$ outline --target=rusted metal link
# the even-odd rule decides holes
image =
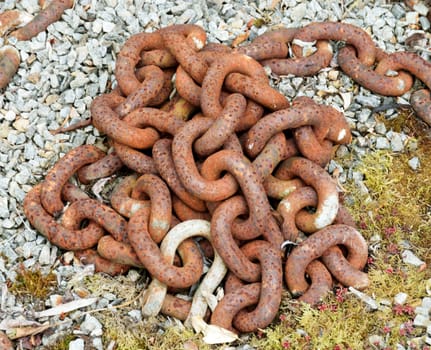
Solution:
[[[156,49],[164,49],[164,44],[160,32],[156,32],[152,33],[139,33],[132,36],[127,40],[117,56],[115,71],[115,76],[121,91],[121,92],[127,96],[137,90],[141,87],[141,83],[136,76],[135,71],[137,65],[141,58],[141,53],[145,51],[150,51]]]
[[[151,209],[148,229],[152,239],[157,243],[160,243],[170,227],[172,215],[172,204],[169,189],[162,179],[155,175],[151,174],[145,174],[138,178],[132,191],[132,198],[140,199],[142,195],[145,194],[150,198]]]
[[[177,67],[178,63],[174,56],[166,49],[156,49],[149,51],[142,51],[140,55],[140,60],[137,66],[142,66],[153,65],[157,66],[163,69],[168,68]]]
[[[95,222],[101,226],[113,236],[118,241],[123,242],[127,242],[127,222],[116,212],[110,207],[94,199],[84,199],[74,202],[67,208],[63,214],[61,222],[64,227],[75,230],[79,229],[83,220],[85,219],[89,219]]]
[[[178,218],[182,221],[184,221],[194,219],[211,220],[211,218],[210,214],[206,211],[197,211],[190,207],[185,203],[178,197],[174,195],[172,198],[172,201],[173,209]]]
[[[73,202],[82,199],[86,199],[90,198],[85,191],[82,190],[78,187],[70,182],[67,182],[63,187],[62,189],[61,196],[64,201],[69,202]]]
[[[186,260],[185,253],[185,244],[189,245],[186,249],[195,251],[196,245],[190,238],[196,236],[204,237],[209,240],[211,239],[210,232],[210,225],[208,221],[202,220],[189,220],[175,226],[168,234],[163,241],[160,247],[160,251],[166,262],[172,264],[174,259],[175,253],[178,248],[183,261]],[[153,316],[157,315],[161,308],[167,291],[167,286],[160,280],[154,279],[149,286],[144,297],[144,304],[142,310],[143,314],[149,316]],[[205,292],[212,293],[224,277],[227,270],[221,258],[215,253],[214,261],[210,269],[204,279],[204,286],[201,285]],[[201,292],[198,290],[195,294],[191,309],[189,317],[194,316],[204,316],[206,312],[206,303],[203,302]],[[200,252],[198,257],[202,258]]]
[[[94,163],[81,167],[77,172],[78,178],[81,183],[86,184],[98,179],[110,176],[114,174],[124,166],[119,156],[113,151]]]
[[[296,216],[296,224],[299,229],[304,232],[311,233],[330,225],[334,220],[337,214],[339,206],[339,197],[335,181],[331,177],[325,170],[313,162],[305,158],[297,157],[291,157],[280,164],[279,170],[277,170],[278,175],[283,170],[283,178],[290,179],[294,177],[298,177],[308,185],[312,186],[316,191],[318,195],[318,202],[316,210],[313,214],[301,210]],[[279,204],[289,206],[289,202],[282,202]],[[290,232],[283,232],[289,236]]]
[[[9,32],[15,28],[21,27],[31,21],[33,17],[29,14],[23,11],[13,10],[6,10],[0,14],[0,37],[2,37]]]
[[[359,61],[368,66],[373,65],[375,61],[377,52],[376,46],[369,34],[359,27],[347,23],[337,22],[314,22],[302,27],[295,35],[294,40],[299,40],[303,42],[312,42],[316,40],[330,40],[343,41],[355,47]],[[292,49],[296,57],[303,57],[302,48],[293,41]]]
[[[121,180],[114,188],[111,194],[111,198],[110,199],[112,207],[119,213],[125,217],[129,218],[137,211],[142,208],[150,208],[150,200],[140,200],[131,198],[131,194],[137,178],[137,173],[126,177]]]
[[[44,236],[53,244],[65,250],[80,250],[90,248],[96,245],[101,237],[104,235],[104,231],[99,225],[90,222],[88,226],[79,230],[74,230],[68,229],[56,222],[54,218],[45,210],[41,203],[40,195],[41,197],[42,183],[32,188],[27,194],[24,200],[23,207],[25,215],[33,227]]]
[[[354,258],[346,259],[340,247],[334,246],[328,249],[322,254],[321,259],[325,266],[336,279],[345,286],[352,286],[357,289],[365,289],[369,284],[369,279],[367,273],[361,271],[365,266],[367,262],[367,251],[361,255],[358,255]],[[360,247],[355,248],[360,250]]]
[[[144,267],[137,256],[130,244],[123,242],[118,241],[113,237],[109,235],[104,235],[99,241],[97,247],[97,251],[99,255],[103,258],[118,264],[137,267],[142,268]]]
[[[229,137],[235,130],[240,121],[241,118],[244,114],[246,107],[246,99],[240,94],[234,93],[227,98],[225,105],[221,113],[210,127],[200,138],[195,141],[194,145],[194,149],[199,156],[207,156],[213,153],[217,150],[222,147]]]
[[[202,274],[203,268],[202,258],[197,260],[195,256],[201,256],[198,247],[192,248],[190,253],[187,258],[183,260],[184,266],[180,268],[170,265],[161,254],[157,245],[152,239],[148,231],[149,209],[144,208],[137,211],[130,219],[128,226],[128,236],[131,243],[141,262],[153,277],[157,279],[163,283],[173,287],[186,288],[197,282]]]
[[[46,8],[42,9],[31,21],[21,28],[11,33],[11,35],[19,40],[29,40],[35,36],[39,33],[46,30],[49,25],[59,20],[65,10],[73,7],[75,0],[52,0]]]
[[[241,250],[235,241],[231,231],[234,220],[239,216],[248,213],[247,203],[242,196],[234,196],[224,201],[217,207],[212,216],[211,223],[212,242],[214,247],[221,257],[231,272],[235,274],[239,278],[247,282],[256,282],[260,280],[261,276],[261,269],[260,265],[250,261]],[[262,234],[255,229],[254,232],[248,232],[249,236],[247,239],[251,240]]]
[[[268,140],[277,133],[289,129],[294,129],[306,125],[314,126],[315,136],[320,140],[327,139],[337,143],[348,143],[351,139],[350,129],[342,113],[329,106],[318,105],[311,99],[306,97],[302,97],[296,99],[292,106],[288,108],[268,114],[257,122],[249,131],[245,147],[246,151],[251,157],[255,157],[261,151]]]
[[[203,212],[207,210],[204,201],[194,196],[187,191],[181,182],[177,173],[173,160],[171,147],[172,145],[172,140],[166,139],[161,139],[155,143],[152,150],[154,162],[159,174],[165,181],[169,187],[187,206],[196,211]]]
[[[200,102],[202,111],[205,116],[215,119],[222,113],[223,108],[220,102],[220,98],[223,84],[225,79],[229,73],[241,73],[252,77],[262,84],[268,85],[268,79],[264,69],[259,63],[248,56],[237,54],[230,54],[232,55],[218,57],[210,66],[207,71],[204,79],[202,83],[202,89]],[[280,101],[274,100],[270,107],[275,110],[289,106],[286,98],[275,90],[271,90],[274,92],[274,96],[281,96]]]
[[[302,126],[301,128],[295,129],[293,133],[296,145],[300,153],[306,158],[314,162],[322,167],[324,167],[328,164],[332,157],[332,152],[333,142],[329,140],[325,139],[323,141],[319,141],[313,131],[313,128],[310,126]]]
[[[114,276],[126,273],[130,269],[130,265],[119,264],[112,261],[104,258],[100,256],[96,250],[90,249],[83,250],[79,250],[74,252],[75,257],[78,258],[80,262],[86,265],[90,265],[91,264],[95,266],[95,272],[102,272]]]
[[[204,177],[215,182],[223,171],[227,171],[234,176],[240,187],[247,201],[251,217],[255,226],[269,242],[271,242],[275,247],[280,248],[283,238],[280,230],[274,218],[271,214],[271,208],[263,186],[249,160],[244,156],[235,151],[222,150],[212,155],[206,159],[202,166],[201,172]]]
[[[281,301],[282,285],[282,269],[281,258],[276,248],[266,241],[255,240],[241,247],[242,252],[251,260],[258,260],[261,266],[261,271],[262,277],[260,285],[260,291],[256,308],[252,311],[244,311],[237,313],[233,320],[233,324],[236,329],[241,332],[252,332],[265,327],[270,324],[276,315]],[[229,295],[241,295],[243,291],[242,292],[241,288],[231,294],[226,294],[219,303],[214,311],[211,319],[211,323],[230,329],[229,323],[232,323],[232,312],[228,309],[232,306],[230,296],[225,303],[224,300]],[[224,325],[219,324],[219,319]]]
[[[332,47],[327,40],[319,40],[316,44],[317,51],[312,55],[306,57],[302,57],[278,59],[268,59],[260,62],[263,66],[267,66],[271,68],[271,72],[278,75],[287,75],[291,74],[297,76],[309,76],[314,75],[329,65],[333,55]]]
[[[238,185],[233,176],[229,174],[225,175],[220,179],[214,181],[208,180],[201,176],[196,166],[192,150],[193,141],[205,133],[214,122],[211,118],[196,118],[196,117],[186,123],[184,127],[173,137],[172,149],[173,159],[177,173],[183,185],[191,194],[204,201],[217,201],[225,199],[234,194],[238,190]]]
[[[142,174],[147,173],[151,173],[156,174],[157,170],[155,166],[154,161],[152,157],[139,150],[132,148],[127,145],[118,142],[114,140],[112,142],[115,151],[125,166],[134,171]],[[147,131],[153,128],[146,128]]]
[[[295,247],[289,256],[285,265],[285,280],[289,289],[294,296],[300,296],[307,290],[308,284],[304,277],[306,268],[310,262],[318,258],[328,249],[333,246],[342,245],[348,249],[348,255],[347,260],[357,260],[361,261],[368,256],[367,244],[361,234],[355,229],[346,225],[339,224],[328,226],[314,233],[305,240]]]
[[[21,60],[19,53],[14,47],[7,45],[0,49],[0,90],[6,87],[12,79],[19,67]]]
[[[379,72],[379,70],[375,70],[370,66],[360,62],[356,55],[355,48],[348,46],[339,50],[338,57],[338,62],[342,70],[349,76],[359,84],[376,93],[388,96],[399,96],[405,93],[412,87],[413,81],[412,76],[404,72],[400,71],[397,76],[387,76],[383,73]]]
[[[379,73],[385,74],[389,71],[396,70],[403,70],[408,71],[424,83],[428,89],[431,89],[431,64],[417,54],[412,52],[396,52],[389,55],[380,61],[376,68]],[[429,113],[428,113],[431,108],[431,104],[429,100],[429,93],[422,90],[419,90],[412,94],[411,101],[412,106],[418,116],[428,124],[431,125],[431,118]]]
[[[333,282],[332,277],[330,273],[326,267],[318,260],[312,260],[308,265],[305,271],[311,281],[308,289],[297,300],[307,303],[311,305],[315,305],[322,301],[326,294],[332,290]]]
[[[205,61],[202,57],[198,56],[196,52],[200,50],[205,46],[206,40],[206,34],[201,27],[194,25],[184,25],[182,26],[174,26],[168,27],[162,30],[162,35],[164,43],[169,51],[170,51],[186,72],[191,75],[196,82],[201,84],[207,70],[207,65]]]
[[[139,88],[128,94],[126,100],[116,107],[115,111],[122,117],[126,115],[137,108],[142,107],[149,105],[149,102],[159,95],[163,87],[165,82],[165,78],[163,72],[159,67],[155,66],[146,66],[140,69],[143,79]]]
[[[421,89],[416,91],[411,95],[410,102],[414,110],[419,117],[426,123],[431,126],[431,102],[430,91],[425,89]]]
[[[77,170],[83,166],[97,161],[105,156],[105,153],[98,148],[92,145],[83,145],[71,150],[54,165],[47,174],[43,183],[42,182],[41,198],[41,202],[46,211],[52,215],[57,216],[62,212],[64,205],[61,199],[61,190],[65,183],[74,175]]]

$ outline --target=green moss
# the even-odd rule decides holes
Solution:
[[[55,344],[45,346],[45,350],[68,350],[70,342],[76,339],[76,335],[71,334],[67,334],[56,340]]]
[[[38,268],[32,269],[25,269],[23,265],[20,265],[15,281],[10,284],[9,291],[13,294],[19,297],[27,297],[39,299],[44,300],[53,290],[57,285],[57,279],[55,274],[52,271],[45,275]]]

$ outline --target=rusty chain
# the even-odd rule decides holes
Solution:
[[[176,317],[193,326],[193,317],[204,318],[211,323],[238,332],[250,332],[267,326],[274,318],[280,305],[284,279],[292,296],[315,306],[336,283],[364,290],[369,282],[366,273],[362,272],[367,260],[367,245],[347,211],[340,203],[336,183],[324,169],[330,160],[334,145],[350,143],[351,137],[349,127],[342,113],[332,107],[318,104],[306,96],[290,101],[270,85],[264,66],[269,66],[274,74],[311,75],[328,66],[334,55],[330,39],[348,44],[338,51],[338,63],[343,71],[360,84],[379,94],[398,97],[411,88],[414,75],[430,89],[431,65],[414,53],[403,52],[387,54],[377,48],[371,38],[364,30],[345,23],[313,23],[302,28],[285,28],[266,33],[246,45],[234,49],[221,44],[207,43],[204,30],[196,25],[177,25],[161,29],[153,33],[139,33],[129,38],[119,53],[115,71],[118,87],[110,93],[97,97],[91,105],[92,124],[108,138],[113,150],[108,155],[91,145],[80,146],[61,158],[48,173],[44,181],[29,192],[24,200],[24,212],[31,224],[52,243],[66,250],[72,250],[81,262],[95,264],[96,270],[114,274],[125,273],[131,266],[146,269],[153,279],[143,301],[143,314],[148,316],[160,313]],[[82,185],[113,174],[123,168],[129,169],[129,175],[122,178],[112,192],[109,205],[93,199],[68,180],[75,176]],[[431,125],[428,112],[431,108],[430,91],[420,90],[412,94],[411,102],[419,117]],[[221,283],[228,270],[224,296],[213,310],[208,311],[206,299]],[[174,296],[175,290],[187,290],[201,281],[191,303]],[[297,244],[285,259],[283,252],[284,242]],[[204,259],[214,261],[203,281]],[[304,44],[314,42],[315,49],[313,53]]]

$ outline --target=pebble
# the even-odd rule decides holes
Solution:
[[[408,164],[411,169],[415,171],[420,167],[420,161],[418,157],[414,157],[408,160]]]
[[[84,350],[85,348],[85,344],[83,339],[79,338],[75,340],[74,340],[69,343],[69,350]]]
[[[95,337],[101,336],[103,332],[102,331],[102,324],[94,317],[88,314],[87,314],[83,323],[81,323],[80,330],[85,333],[83,334],[89,335]]]
[[[404,262],[411,265],[418,266],[418,267],[423,265],[426,263],[420,259],[410,250],[404,250],[401,255]]]
[[[403,292],[399,292],[401,293],[396,294],[394,298],[394,300],[395,304],[402,305],[404,305],[407,300],[408,296],[409,295]]]
[[[389,141],[388,141],[386,137],[377,137],[375,147],[378,149],[389,149],[390,147]]]

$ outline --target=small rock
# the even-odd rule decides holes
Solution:
[[[426,297],[422,299],[422,304],[420,305],[424,308],[429,309],[427,310],[431,311],[431,297]]]
[[[304,17],[306,13],[307,9],[307,5],[304,3],[300,3],[300,4],[296,6],[290,10],[291,16],[295,21],[301,21]]]
[[[48,245],[44,245],[41,250],[39,257],[39,263],[42,265],[49,265],[50,263],[50,249]]]
[[[377,137],[376,140],[376,148],[379,149],[389,149],[390,147],[389,141],[384,137]]]
[[[405,304],[406,300],[407,300],[408,294],[401,292],[397,294],[396,294],[394,298],[395,305],[396,304],[401,305]]]
[[[419,19],[419,16],[417,12],[411,11],[409,12],[407,12],[405,16],[405,22],[408,24],[417,24]]]
[[[69,343],[69,350],[84,350],[85,348],[84,340],[80,338],[74,340]]]
[[[423,327],[427,327],[431,325],[431,321],[430,321],[429,317],[425,316],[421,314],[419,314],[414,318],[413,325],[416,326]]]
[[[80,329],[83,332],[88,335],[93,336],[101,336],[103,332],[102,329],[102,325],[96,318],[92,316],[87,314],[85,319],[83,323],[81,324]]]
[[[404,263],[416,266],[421,266],[426,263],[420,259],[410,250],[404,250],[402,253],[402,258],[404,262]]]
[[[420,166],[420,161],[418,157],[415,157],[411,158],[408,162],[408,164],[411,169],[416,171]]]
[[[373,346],[377,346],[381,348],[385,346],[385,344],[384,340],[382,336],[378,335],[374,334],[376,335],[371,335],[368,339],[370,344]]]

